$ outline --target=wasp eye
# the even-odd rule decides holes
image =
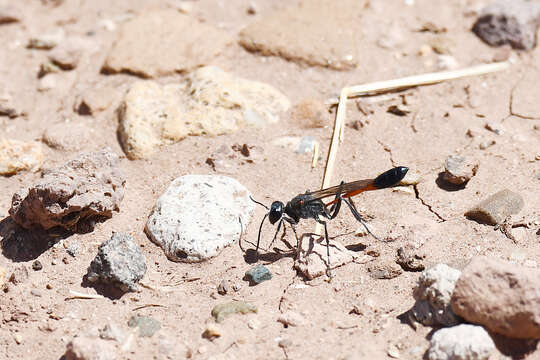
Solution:
[[[272,203],[269,214],[269,220],[271,224],[275,224],[278,220],[280,220],[283,214],[283,203],[278,201],[276,201]]]

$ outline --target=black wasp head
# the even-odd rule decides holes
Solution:
[[[283,214],[284,205],[282,202],[278,201],[274,201],[271,205],[271,207],[269,213],[269,220],[271,224],[275,224],[278,220],[280,220]]]

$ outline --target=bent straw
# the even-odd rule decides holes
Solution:
[[[435,84],[441,82],[465,77],[482,75],[507,69],[509,66],[509,62],[498,62],[496,63],[479,65],[462,69],[437,72],[411,76],[397,79],[376,82],[360,85],[356,85],[342,88],[340,94],[333,131],[332,140],[329,147],[329,151],[323,178],[322,189],[329,187],[332,179],[333,171],[338,148],[338,143],[343,141],[344,131],[344,124],[346,116],[347,98],[363,95],[394,91],[417,86]],[[322,225],[317,223],[314,233],[321,235]]]

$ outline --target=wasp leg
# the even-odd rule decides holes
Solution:
[[[352,213],[356,220],[358,220],[364,227],[368,233],[376,239],[379,240],[378,237],[373,234],[369,229],[365,221],[359,213],[354,204],[351,198],[347,199],[342,199],[349,207]]]
[[[258,252],[260,244],[261,233],[264,221],[268,216],[268,212],[263,218],[263,220],[261,221],[259,229],[257,242],[256,249],[257,255],[258,253]]]
[[[277,229],[273,238],[270,244],[267,249],[267,250],[271,248],[271,247],[275,241],[280,230],[283,223],[283,218],[279,221]]]
[[[297,241],[297,257],[298,255],[298,254],[301,250],[300,245],[300,241],[297,234],[295,226],[297,223],[292,219],[284,216],[283,219],[289,223],[295,235],[295,237]]]
[[[345,184],[344,181],[341,181],[339,190],[336,194],[335,199],[335,203],[329,208],[331,209],[325,209],[326,211],[325,217],[331,220],[335,218],[338,214],[340,210],[342,199],[342,186]]]
[[[327,225],[326,221],[325,221],[318,219],[316,221],[324,226],[325,233],[325,237],[327,248],[327,272],[330,279],[333,277],[331,270],[330,252],[329,247],[330,249],[329,238],[327,229]]]

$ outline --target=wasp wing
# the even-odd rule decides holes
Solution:
[[[374,179],[363,179],[331,187],[307,193],[314,198],[309,201],[314,201],[323,199],[327,197],[334,196],[340,192],[343,197],[347,197],[355,195],[360,192],[371,189]]]

